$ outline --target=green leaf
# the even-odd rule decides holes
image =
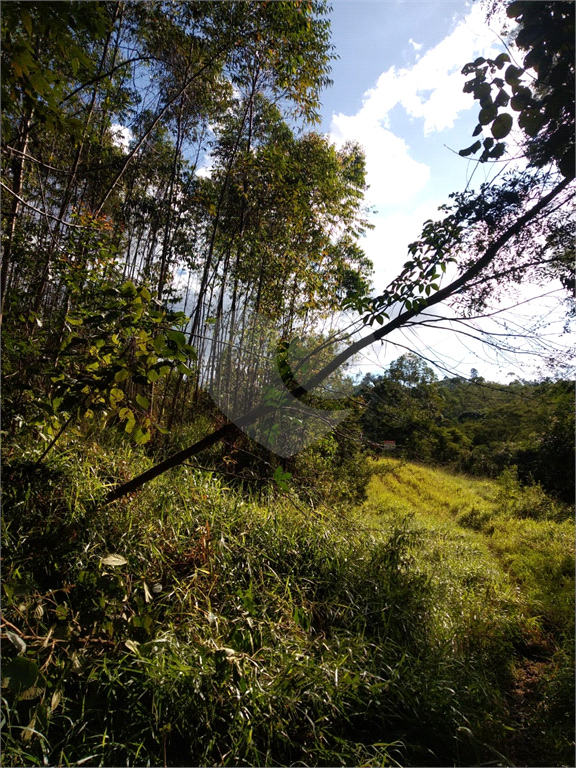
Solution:
[[[481,82],[483,83],[478,84],[474,90],[474,98],[478,100],[484,99],[490,96],[491,88],[490,84],[486,82]]]
[[[513,120],[511,115],[507,113],[501,113],[494,121],[491,127],[491,133],[496,140],[500,140],[507,136],[510,132],[513,124]]]
[[[276,483],[282,490],[289,490],[289,486],[287,482],[292,476],[292,474],[283,470],[282,467],[278,466],[275,471],[272,478]]]
[[[101,564],[113,567],[117,567],[121,566],[126,565],[128,561],[124,557],[117,554],[111,554],[106,556],[101,559]]]
[[[139,405],[145,410],[148,410],[150,406],[150,401],[145,397],[139,394],[136,395],[136,400]]]
[[[489,153],[489,157],[492,159],[498,159],[504,155],[506,144],[498,142],[495,146]]]
[[[482,125],[486,125],[493,121],[496,117],[498,113],[498,109],[495,105],[491,105],[481,110],[478,117],[479,123]]]
[[[122,295],[129,296],[136,296],[137,292],[134,283],[131,281],[126,281],[122,286],[120,290]]]
[[[29,12],[25,7],[21,12],[21,17],[23,25],[27,32],[29,37],[32,37],[32,20]]]
[[[32,687],[38,678],[39,672],[38,668],[35,662],[23,656],[18,656],[6,664],[2,664],[2,676],[4,682],[12,692],[18,694]]]
[[[506,62],[510,62],[510,58],[508,54],[504,52],[499,54],[496,58],[494,62],[495,66],[499,69],[501,69]]]
[[[515,18],[520,15],[525,11],[527,3],[526,0],[515,0],[506,8],[506,13],[509,18]]]
[[[167,338],[175,343],[179,349],[186,344],[186,337],[184,333],[174,330],[172,330],[167,333]]]
[[[142,445],[148,442],[151,438],[151,434],[149,430],[144,429],[137,427],[133,433],[133,437],[135,441],[138,445]]]
[[[478,151],[482,147],[481,143],[478,139],[474,144],[467,148],[459,151],[459,156],[466,157]]]
[[[123,368],[116,373],[114,377],[114,381],[118,383],[123,381],[127,379],[130,375],[130,372],[125,368]]]
[[[494,102],[496,106],[501,107],[506,107],[510,100],[510,97],[506,91],[501,88],[498,93]]]
[[[525,110],[520,113],[518,120],[518,124],[528,136],[532,138],[537,135],[543,123],[544,119],[540,112],[534,110]]]
[[[506,82],[510,85],[517,84],[520,75],[523,74],[523,70],[511,64],[506,70],[505,74],[505,78]]]
[[[83,320],[80,318],[73,318],[69,315],[67,315],[65,319],[68,324],[74,326],[78,326],[83,324]]]

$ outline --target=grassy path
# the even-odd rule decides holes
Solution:
[[[379,460],[368,490],[368,498],[360,512],[361,519],[375,528],[400,519],[412,520],[411,525],[423,531],[415,563],[437,584],[468,584],[478,596],[482,592],[485,606],[492,606],[496,616],[504,599],[515,605],[521,619],[514,633],[509,679],[503,689],[508,714],[507,735],[498,745],[507,756],[505,765],[534,765],[534,755],[550,754],[550,766],[561,750],[560,744],[564,738],[564,754],[568,756],[573,747],[561,734],[562,726],[570,731],[573,714],[573,665],[571,661],[574,644],[574,524],[561,509],[536,489],[521,489],[512,476],[500,482],[474,479],[390,458]],[[462,610],[468,599],[461,593]],[[460,610],[453,603],[451,612]],[[566,756],[566,765],[573,764]]]

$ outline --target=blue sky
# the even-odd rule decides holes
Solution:
[[[396,267],[404,261],[405,247],[411,240],[401,241],[400,231],[418,236],[421,222],[433,215],[440,204],[447,201],[450,192],[464,189],[475,164],[454,153],[470,144],[478,107],[470,95],[461,92],[466,79],[461,73],[462,66],[479,55],[496,55],[502,48],[496,36],[486,28],[480,7],[459,0],[436,2],[432,0],[335,0],[331,16],[333,40],[339,59],[334,62],[332,76],[334,85],[323,93],[322,129],[338,144],[348,139],[355,139],[366,148],[369,189],[368,200],[378,211],[373,220],[377,229],[367,238],[366,249],[378,270],[375,279],[377,289],[397,273]],[[379,253],[384,228],[389,254]],[[481,182],[482,176],[477,173],[475,181]]]

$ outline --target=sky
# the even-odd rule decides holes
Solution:
[[[373,285],[378,293],[397,275],[407,258],[407,245],[418,238],[424,220],[440,218],[438,206],[449,201],[449,192],[463,191],[472,176],[471,186],[475,189],[496,170],[491,164],[480,165],[457,154],[459,149],[470,146],[479,108],[472,96],[461,91],[467,78],[460,73],[463,65],[479,56],[494,58],[505,49],[499,36],[506,17],[495,18],[488,28],[481,4],[454,0],[332,0],[331,25],[333,42],[338,59],[331,64],[333,85],[322,93],[321,130],[339,146],[351,139],[363,145],[366,154],[368,190],[367,201],[376,211],[369,217],[374,226],[361,244],[374,265]],[[472,366],[490,380],[511,381],[511,377],[528,377],[524,359],[499,356],[493,348],[473,342],[470,337],[457,337],[453,332],[419,332],[418,337],[410,332],[397,333],[393,340],[419,350],[445,367],[436,371],[443,376],[452,371],[468,377]],[[363,366],[367,371],[388,363],[406,350],[388,345],[376,350],[374,345]]]

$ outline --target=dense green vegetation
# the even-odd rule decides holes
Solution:
[[[177,485],[168,473],[134,497],[102,508],[101,501],[109,484],[147,460],[140,449],[90,439],[61,446],[41,468],[30,474],[25,452],[14,451],[6,464],[3,524],[4,554],[4,765],[292,765],[571,765],[574,527],[566,508],[533,489],[523,490],[510,474],[496,482],[468,480],[388,458],[375,463],[367,503],[336,515],[331,505],[305,506],[292,489],[280,495],[270,487],[250,497],[209,473],[185,467]]]
[[[325,0],[226,2],[13,2],[2,7],[2,458],[3,464],[2,765],[415,765],[569,765],[573,754],[574,552],[573,385],[561,378],[497,385],[477,377],[439,379],[417,356],[401,356],[380,376],[369,377],[356,397],[346,367],[356,351],[422,319],[423,310],[447,305],[463,318],[480,316],[509,284],[558,282],[571,313],[574,276],[571,201],[573,129],[573,3],[507,3],[531,79],[505,55],[465,65],[466,89],[480,101],[479,132],[491,130],[479,162],[502,159],[513,120],[500,111],[511,100],[529,167],[453,196],[440,221],[427,221],[398,276],[378,298],[370,295],[371,266],[360,246],[367,224],[365,154],[355,143],[337,148],[314,130],[333,55]],[[305,430],[316,409],[322,428],[297,451],[274,451],[274,439]],[[385,439],[399,443],[396,458],[378,456]]]
[[[414,355],[404,355],[394,362],[383,375],[368,375],[363,383],[362,392],[367,408],[362,417],[363,432],[376,448],[386,440],[396,440],[397,450],[408,459],[447,466],[477,475],[496,477],[505,470],[515,467],[523,483],[540,483],[546,492],[570,504],[574,497],[574,383],[565,380],[515,381],[507,385],[486,381],[473,370],[469,379],[454,377],[438,380],[433,370]]]

